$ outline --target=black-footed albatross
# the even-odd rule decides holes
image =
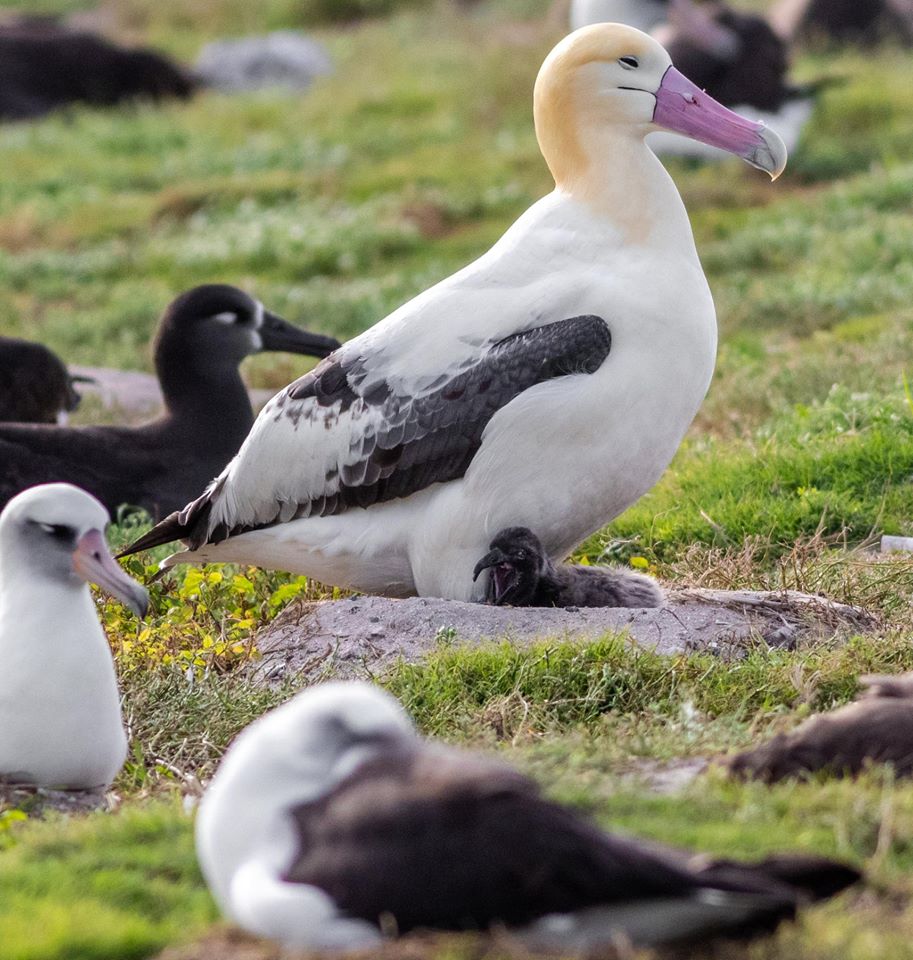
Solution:
[[[81,398],[74,385],[81,382],[90,382],[88,378],[71,375],[59,356],[42,344],[18,338],[0,337],[0,422],[60,424],[68,414],[78,408]]]
[[[726,763],[732,776],[743,779],[755,779],[770,783],[787,779],[808,777],[822,770],[835,776],[854,776],[877,764],[891,765],[896,775],[906,777],[913,774],[913,673],[894,676],[873,675],[861,677],[860,681],[867,689],[857,701],[832,711],[811,717],[790,733],[781,733],[759,746],[727,759]]]
[[[56,481],[70,482],[90,492],[114,515],[120,505],[141,506],[157,518],[184,505],[234,456],[254,422],[253,410],[238,367],[246,356],[265,350],[284,351],[324,357],[338,347],[338,340],[299,329],[266,310],[260,302],[237,288],[216,284],[199,286],[177,297],[164,312],[154,340],[154,362],[166,405],[164,415],[140,427],[96,426],[66,428],[43,425],[0,425],[0,506],[25,487]]]

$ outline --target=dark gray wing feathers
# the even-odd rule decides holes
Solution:
[[[410,495],[432,484],[462,477],[478,450],[485,427],[497,411],[534,385],[562,376],[595,372],[609,355],[612,334],[600,317],[585,316],[557,322],[519,333],[493,344],[474,365],[450,378],[433,391],[415,397],[395,395],[384,381],[375,381],[360,395],[350,385],[362,372],[360,359],[353,362],[351,377],[339,361],[330,359],[289,387],[290,399],[315,398],[317,410],[339,404],[341,411],[347,411],[356,403],[382,410],[382,429],[356,434],[349,450],[357,459],[340,467],[338,493],[299,504],[298,517],[330,515],[352,507],[362,507]]]
[[[275,419],[286,416],[296,424],[303,418],[321,422],[330,430],[343,413],[355,422],[377,412],[360,429],[352,430],[348,461],[331,470],[326,477],[328,493],[299,503],[276,502],[271,513],[255,524],[209,527],[212,503],[225,476],[179,514],[173,514],[127,550],[127,554],[182,538],[192,550],[250,530],[297,518],[334,515],[355,508],[406,497],[433,484],[462,478],[480,447],[485,428],[496,413],[529,388],[559,377],[596,372],[609,355],[613,338],[603,318],[586,315],[563,320],[517,333],[487,346],[470,364],[447,377],[437,376],[417,396],[398,395],[384,379],[371,379],[364,356],[347,357],[345,346],[279,394],[270,410]]]

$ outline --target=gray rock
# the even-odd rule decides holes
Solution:
[[[205,85],[226,92],[237,92],[279,87],[294,90],[306,89],[318,77],[332,73],[333,65],[330,56],[321,45],[304,35],[293,31],[280,31],[265,35],[215,41],[206,45],[200,53],[195,69],[196,73]]]
[[[876,621],[866,611],[802,593],[763,593],[691,589],[669,592],[667,606],[651,609],[609,608],[566,609],[497,607],[428,598],[393,599],[363,596],[344,600],[292,604],[256,638],[262,657],[253,668],[255,677],[268,684],[292,675],[311,681],[331,676],[370,678],[400,658],[414,662],[446,643],[478,644],[487,639],[507,637],[520,645],[547,638],[574,639],[595,638],[610,632],[625,631],[638,646],[664,654],[707,652],[735,658],[758,640],[781,648],[871,629]]]

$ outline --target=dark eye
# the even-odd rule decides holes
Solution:
[[[518,550],[516,554],[516,560],[525,560],[527,555],[525,550]]]
[[[627,69],[637,69],[639,66],[639,62],[637,58],[633,56],[624,56],[619,59],[619,63]]]
[[[67,525],[39,523],[39,526],[43,531],[56,540],[66,542],[72,541],[75,537],[76,533],[75,529]]]

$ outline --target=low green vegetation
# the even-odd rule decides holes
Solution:
[[[403,701],[424,733],[495,752],[533,775],[557,798],[580,806],[603,824],[674,844],[747,858],[777,849],[806,849],[844,858],[866,869],[868,884],[757,944],[716,948],[706,956],[752,960],[878,960],[912,955],[913,789],[877,769],[856,783],[823,780],[768,788],[728,782],[717,767],[690,783],[674,777],[680,766],[711,760],[853,698],[859,673],[912,669],[913,559],[868,552],[882,533],[913,534],[913,409],[905,385],[913,355],[913,67],[909,52],[888,47],[869,52],[801,52],[794,67],[799,80],[832,79],[785,176],[775,185],[737,162],[711,167],[669,163],[684,197],[718,308],[721,336],[717,373],[694,429],[665,477],[643,500],[580,548],[579,560],[634,564],[674,586],[804,590],[869,608],[879,620],[865,636],[789,651],[750,646],[731,662],[708,656],[666,658],[634,649],[623,635],[575,646],[557,638],[522,651],[505,642],[467,651],[454,636],[424,665],[399,664],[379,680]],[[203,43],[218,36],[308,26],[336,60],[336,73],[302,94],[204,95],[186,104],[102,112],[78,109],[33,124],[0,126],[0,327],[45,341],[72,362],[149,369],[148,338],[163,307],[178,291],[202,281],[228,281],[255,291],[274,311],[345,339],[484,251],[528,204],[551,187],[532,132],[530,89],[541,59],[563,30],[563,12],[544,0],[460,4],[436,0],[126,1],[102,7],[107,29],[120,38],[151,43],[189,62]],[[216,911],[194,863],[191,807],[235,732],[294,690],[252,684],[256,632],[290,602],[333,595],[308,579],[230,567],[173,570],[150,585],[153,611],[141,626],[116,603],[98,600],[120,671],[132,748],[107,813],[65,816],[41,811],[38,802],[0,802],[0,960],[124,960],[191,943],[215,928]],[[246,368],[253,384],[278,387],[300,373],[297,359],[257,357]],[[448,938],[407,948],[410,958],[479,957],[500,951]],[[91,9],[89,0],[15,0],[7,7],[52,13]],[[132,575],[149,582],[165,550],[127,562]],[[133,538],[145,521],[127,517],[111,533],[116,546]],[[247,957],[226,947],[198,957]]]
[[[913,530],[913,415],[902,393],[886,399],[872,394],[856,394],[840,387],[812,406],[799,405],[764,425],[746,440],[734,441],[711,437],[697,438],[681,451],[674,467],[657,487],[610,528],[611,536],[635,540],[658,558],[668,559],[698,542],[736,547],[752,537],[767,540],[769,556],[790,551],[797,540],[820,535],[845,535],[851,543],[860,543],[877,533],[908,534]]]
[[[215,919],[215,909],[201,881],[194,854],[189,821],[175,802],[120,810],[116,815],[96,814],[80,820],[30,824],[5,841],[0,831],[0,955],[6,960],[95,960],[145,958],[171,941],[203,930]]]

